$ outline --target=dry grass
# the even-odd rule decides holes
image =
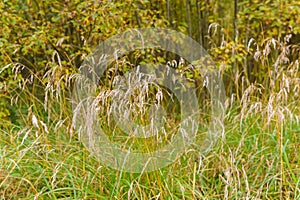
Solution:
[[[212,150],[205,156],[199,153],[200,137],[183,156],[167,167],[153,172],[138,174],[131,174],[111,169],[95,159],[79,141],[75,130],[72,129],[72,109],[70,105],[70,93],[68,89],[76,75],[63,73],[59,63],[54,67],[50,68],[43,76],[39,74],[32,74],[26,78],[21,78],[19,71],[23,66],[17,63],[6,67],[13,70],[16,82],[9,83],[6,90],[16,113],[16,119],[14,124],[8,124],[4,121],[0,122],[1,129],[0,146],[0,194],[2,199],[143,199],[296,199],[300,199],[300,162],[299,93],[300,87],[298,58],[289,62],[289,58],[299,47],[288,46],[285,41],[270,39],[260,46],[253,53],[259,62],[267,67],[265,82],[249,83],[245,85],[240,100],[236,100],[232,97],[228,98],[225,122],[225,137],[219,140]],[[137,120],[144,120],[143,115],[149,111],[148,101],[153,101],[158,105],[165,105],[162,99],[167,98],[167,93],[157,86],[154,91],[146,87],[150,86],[139,81],[140,89],[150,96],[150,100],[139,91],[132,96],[134,101],[130,102],[121,98],[118,105],[110,105],[110,99],[122,89],[117,87],[99,94],[97,100],[99,111],[104,119],[108,119],[111,109],[120,109],[119,104],[140,114],[132,117]],[[106,126],[108,132],[118,135],[117,129]],[[176,120],[167,119],[170,127],[176,127]],[[277,59],[272,62],[268,58],[277,54]],[[122,109],[118,112],[125,113]]]

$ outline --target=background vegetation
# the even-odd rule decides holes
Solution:
[[[299,108],[300,76],[299,72],[300,38],[300,1],[264,0],[202,0],[188,0],[120,1],[76,0],[68,1],[5,0],[0,2],[0,127],[0,195],[2,199],[61,199],[65,198],[78,199],[252,199],[300,199],[300,143]],[[211,152],[204,157],[199,154],[196,143],[182,158],[166,168],[151,173],[131,174],[110,169],[95,159],[78,140],[76,133],[72,128],[72,109],[70,103],[73,81],[78,68],[84,59],[99,42],[131,28],[158,27],[175,29],[190,36],[201,44],[213,58],[222,76],[226,89],[227,99],[226,103],[225,134]],[[146,59],[154,60],[162,56],[166,62],[170,57],[153,54]],[[131,64],[135,62],[135,55],[129,58]]]

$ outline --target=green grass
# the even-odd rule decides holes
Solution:
[[[75,134],[70,138],[67,131],[68,123],[62,123],[61,127],[56,129],[50,126],[48,135],[42,128],[33,127],[29,123],[26,127],[12,126],[8,129],[1,129],[0,148],[0,161],[1,165],[0,178],[0,196],[4,199],[109,199],[223,199],[240,199],[244,198],[255,199],[300,199],[300,142],[299,135],[300,131],[299,124],[295,123],[286,124],[278,129],[275,121],[266,127],[263,119],[259,116],[248,117],[240,126],[240,119],[233,116],[237,115],[232,112],[227,115],[225,126],[226,130],[225,138],[219,140],[212,150],[205,156],[201,156],[197,149],[197,144],[192,145],[190,150],[168,167],[152,172],[140,174],[132,174],[119,171],[106,167],[104,163],[97,161],[78,140]],[[278,130],[282,135],[280,141]]]
[[[300,87],[298,79],[294,78],[287,79],[284,69],[280,77],[270,80],[279,83],[290,83],[272,87],[252,84],[245,88],[240,99],[236,100],[227,99],[226,112],[224,126],[224,136],[220,137],[210,151],[204,156],[200,151],[203,137],[199,133],[196,140],[184,154],[173,163],[166,167],[153,172],[135,173],[129,173],[112,169],[92,155],[80,141],[72,121],[73,113],[71,103],[71,74],[62,75],[61,79],[54,79],[51,83],[46,80],[41,80],[38,75],[34,75],[33,82],[28,82],[20,77],[21,85],[15,80],[8,77],[6,93],[0,93],[6,99],[1,101],[5,106],[5,110],[9,110],[10,116],[6,116],[0,122],[0,199],[300,199],[300,150],[299,97],[292,91],[298,91]],[[123,144],[129,140],[117,137],[125,137],[125,133],[105,121],[111,96],[103,95],[101,100],[105,103],[99,111],[100,122],[113,140]],[[139,150],[147,151],[156,147],[155,140],[150,139],[147,145],[139,139],[134,141]],[[168,130],[172,131],[177,127],[179,116],[172,117],[168,122]],[[146,102],[146,98],[135,95],[132,100],[138,108],[141,102]],[[203,113],[204,121],[210,119]],[[133,110],[133,115],[140,112]],[[166,141],[173,137],[168,135]],[[171,110],[166,116],[175,111]],[[138,117],[133,119],[140,122]]]

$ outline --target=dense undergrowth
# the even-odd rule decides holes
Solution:
[[[128,199],[300,199],[300,150],[299,99],[300,89],[299,56],[300,52],[299,39],[300,8],[298,2],[290,1],[240,1],[236,9],[234,4],[226,1],[186,1],[185,8],[181,7],[179,1],[161,1],[157,2],[139,1],[132,1],[132,7],[128,7],[128,2],[114,1],[45,1],[41,3],[30,1],[4,1],[0,3],[1,18],[0,53],[0,195],[2,199]],[[200,138],[180,159],[167,167],[150,173],[133,174],[111,169],[93,157],[79,140],[72,123],[73,111],[71,103],[72,89],[78,68],[89,52],[101,41],[129,29],[140,27],[167,27],[178,30],[192,37],[205,47],[214,60],[224,82],[227,96],[226,100],[225,131],[210,152],[204,156],[199,151]],[[142,61],[146,62],[166,63],[177,57],[151,51],[148,57],[138,52],[134,52],[118,64],[124,69],[124,64],[134,67]],[[176,120],[170,118],[169,126],[176,126]],[[107,73],[107,79],[119,74]],[[113,132],[108,125],[107,132]]]

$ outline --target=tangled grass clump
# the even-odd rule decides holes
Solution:
[[[198,2],[186,1],[187,6],[178,1],[141,1],[132,3],[117,1],[45,1],[41,3],[30,0],[26,1],[1,1],[0,62],[0,199],[165,199],[300,199],[300,139],[299,118],[300,114],[299,29],[299,1],[262,1],[252,4],[241,0],[236,11],[231,3],[219,1]],[[146,63],[161,64],[175,69],[195,87],[201,111],[199,124],[200,129],[195,141],[181,157],[168,166],[153,172],[141,173],[128,173],[111,169],[94,157],[81,142],[73,122],[72,93],[75,81],[78,77],[78,69],[93,46],[111,36],[133,27],[168,27],[185,33],[194,38],[208,50],[215,62],[221,79],[225,84],[227,97],[224,134],[206,155],[199,154],[209,119],[210,99],[200,72],[195,72],[193,65],[167,52],[149,49],[144,52],[131,52],[128,56],[115,60],[99,83],[94,104],[99,116],[99,123],[113,140],[125,149],[133,143],[137,149],[147,152],[166,144],[173,138],[180,119],[180,104],[169,91],[153,81],[151,76],[141,77],[131,69]],[[144,136],[157,135],[147,141],[146,148],[144,138],[133,139],[138,129],[131,129],[136,124],[148,126]],[[121,124],[130,115],[134,124]],[[124,89],[124,84],[134,88],[131,92]],[[125,76],[132,76],[132,82],[126,82]],[[114,110],[122,119],[113,115]],[[135,90],[135,85],[141,89]]]

